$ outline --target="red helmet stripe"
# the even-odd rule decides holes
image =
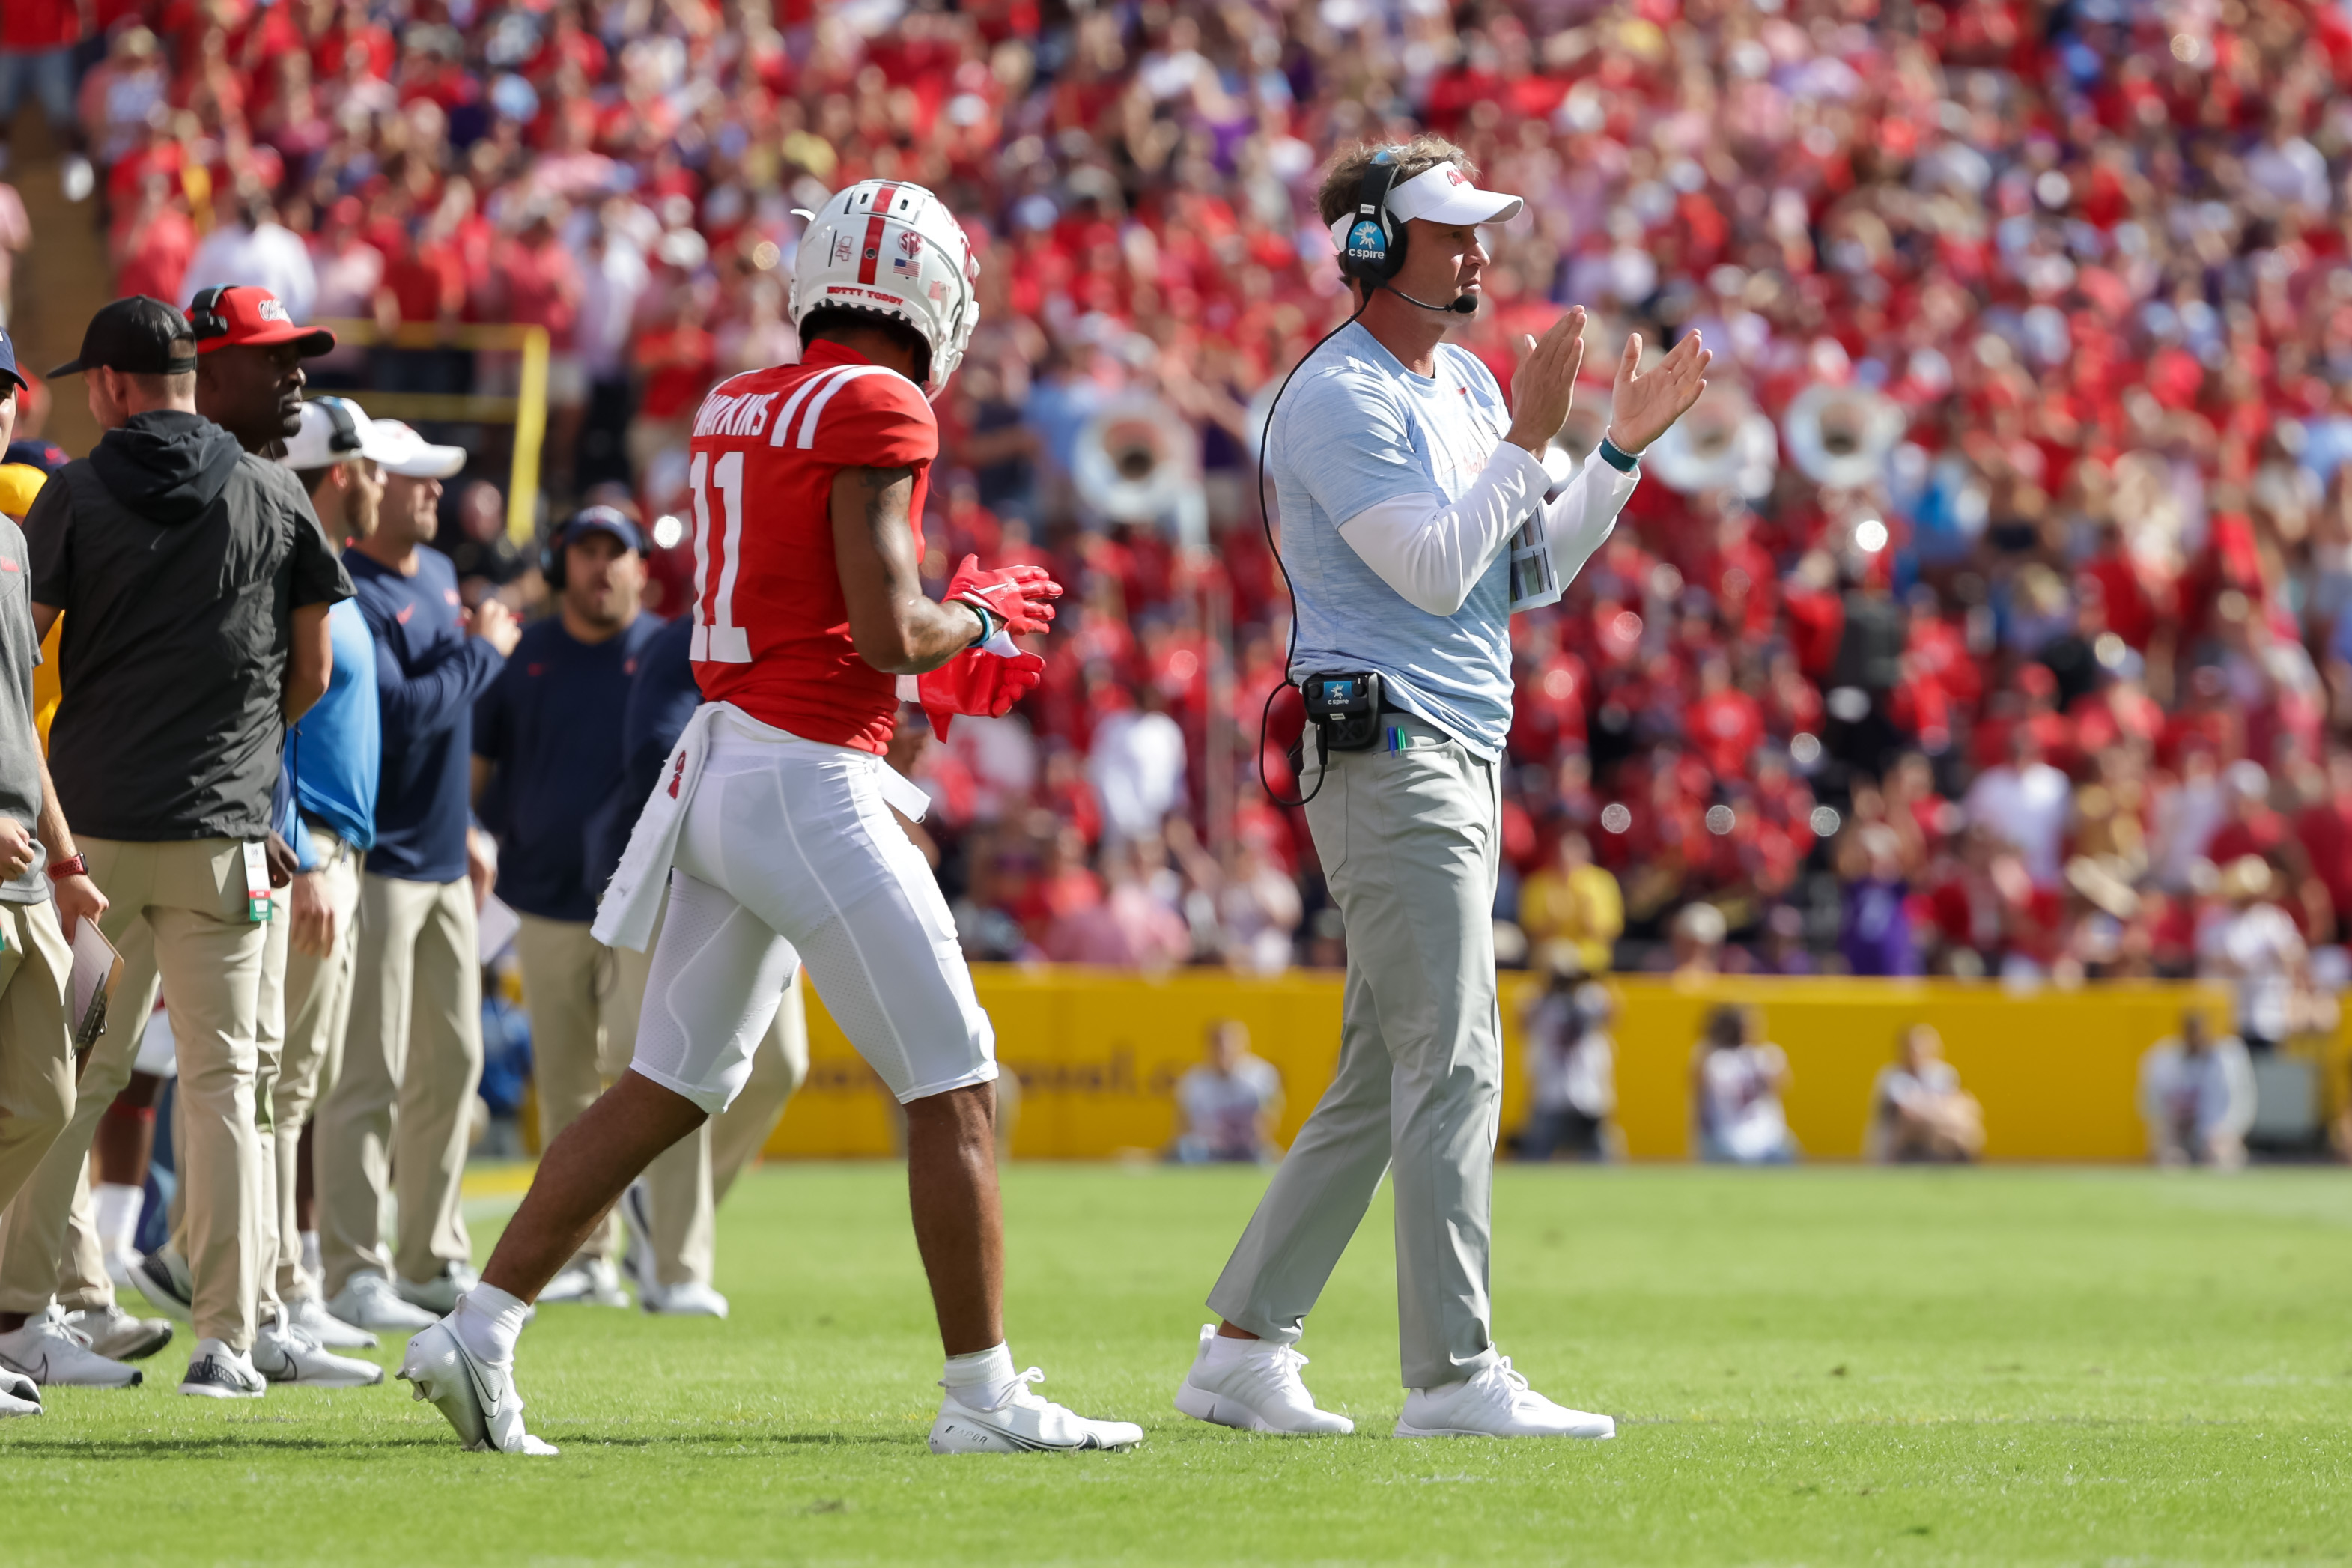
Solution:
[[[858,280],[863,286],[876,283],[881,245],[885,235],[887,215],[898,190],[896,184],[885,184],[877,191],[872,202],[869,219],[862,247]]]

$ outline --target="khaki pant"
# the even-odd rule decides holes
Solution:
[[[307,829],[321,863],[316,873],[335,916],[336,938],[332,950],[323,957],[293,951],[288,957],[285,981],[286,1037],[271,1108],[278,1220],[275,1284],[281,1300],[309,1295],[315,1288],[302,1271],[299,1229],[295,1203],[301,1133],[320,1099],[337,1080],[351,1010],[361,886],[360,854],[334,834],[312,826]]]
[[[613,953],[593,937],[589,923],[552,920],[520,912],[514,950],[521,970],[524,1003],[530,1020],[532,1077],[536,1094],[540,1146],[542,1151],[598,1099],[606,1084],[627,1066],[626,1047],[634,1036],[633,1018],[629,1028],[616,1028],[614,1014],[618,996]],[[615,1214],[593,1230],[579,1250],[580,1258],[610,1258],[618,1245],[620,1223]]]
[[[688,1282],[710,1284],[715,1262],[715,1209],[740,1173],[758,1156],[793,1095],[808,1076],[808,1046],[803,998],[806,979],[800,977],[785,990],[771,1029],[754,1050],[750,1077],[728,1109],[657,1157],[646,1172],[656,1282],[665,1289]],[[607,1057],[625,1068],[632,1053],[659,924],[646,952],[615,949],[614,1036],[607,1041]]]
[[[76,1117],[65,1137],[78,1137],[85,1150],[93,1142],[96,1123],[131,1079],[159,990],[152,940],[143,925],[134,926],[118,946],[123,964],[110,997],[110,1023],[81,1070]],[[57,1267],[56,1300],[65,1311],[104,1310],[117,1300],[96,1226],[89,1175],[90,1161],[79,1162]],[[133,1018],[117,1017],[112,1007],[143,999],[145,1010]],[[179,1217],[184,1211],[175,1186],[170,1216],[175,1235],[180,1231]]]
[[[32,904],[0,904],[0,1209],[31,1177],[69,1121],[75,1106],[71,1026],[68,1015],[71,953],[52,902],[46,900]]]
[[[94,1124],[127,1079],[159,981],[164,990],[177,1048],[182,1141],[175,1150],[184,1203],[195,1333],[245,1352],[253,1342],[261,1260],[257,1100],[263,971],[268,927],[248,919],[243,847],[228,839],[148,843],[85,838],[79,844],[110,906],[100,924],[125,959],[125,973],[109,998],[110,1028],[85,1070],[73,1119],[0,1220],[0,1311],[39,1313],[57,1296],[67,1221],[85,1173]]]
[[[1340,1054],[1335,1079],[1293,1142],[1207,1303],[1229,1322],[1276,1342],[1293,1343],[1385,1173],[1392,1174],[1402,1383],[1420,1390],[1467,1378],[1497,1360],[1489,1331],[1490,1197],[1501,1092],[1501,1048],[1491,916],[1499,868],[1500,808],[1497,768],[1419,719],[1385,718],[1417,743],[1406,750],[1337,752],[1307,810],[1308,825],[1349,937]]]
[[[477,912],[468,882],[412,882],[362,871],[350,1016],[341,1077],[317,1110],[314,1159],[322,1254],[330,1299],[360,1271],[425,1283],[471,1255],[460,1210],[460,1185],[483,1058]],[[382,1240],[383,1198],[395,1186],[398,1214],[397,1248],[388,1257]]]

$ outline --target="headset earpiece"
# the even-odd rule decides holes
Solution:
[[[571,525],[571,519],[554,526],[541,549],[540,564],[542,577],[551,591],[561,593],[565,587],[565,559],[567,552],[565,539]]]
[[[1348,231],[1340,259],[1346,275],[1364,284],[1368,289],[1379,288],[1396,277],[1404,264],[1407,237],[1403,226],[1395,223],[1387,207],[1388,198],[1401,169],[1391,150],[1384,148],[1367,164],[1360,186],[1358,206]]]
[[[226,289],[224,286],[213,286],[201,290],[191,301],[186,316],[194,338],[200,342],[226,337],[230,327],[219,311],[219,305]]]

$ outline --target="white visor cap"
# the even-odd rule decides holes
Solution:
[[[1450,162],[1444,162],[1391,187],[1386,202],[1387,212],[1400,224],[1419,218],[1449,225],[1479,225],[1509,221],[1519,214],[1525,204],[1519,196],[1479,189]],[[1359,216],[1352,211],[1331,226],[1335,245],[1345,251],[1347,232]]]

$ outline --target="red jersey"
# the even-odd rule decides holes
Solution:
[[[913,382],[837,344],[811,343],[802,363],[737,374],[713,390],[696,413],[690,463],[696,560],[693,657],[697,680],[707,700],[730,701],[761,721],[806,739],[881,753],[892,737],[897,708],[896,678],[864,662],[854,647],[834,548],[830,505],[833,480],[846,467],[912,468],[915,477],[908,511],[918,547],[929,466],[939,448],[931,406]]]

